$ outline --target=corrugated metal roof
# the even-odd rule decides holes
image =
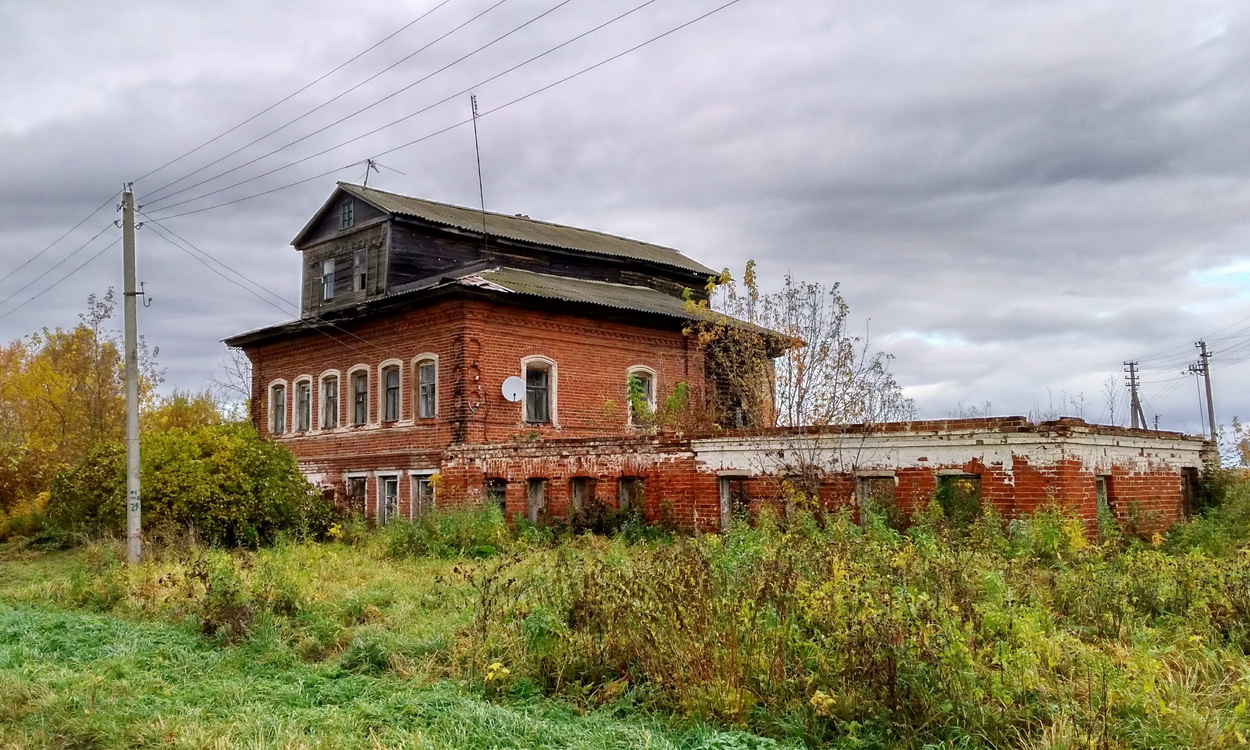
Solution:
[[[509,268],[496,268],[461,278],[458,283],[470,286],[484,286],[489,289],[578,303],[588,303],[628,310],[685,318],[693,317],[687,309],[684,300],[650,288],[562,277]]]
[[[650,261],[709,275],[716,275],[715,271],[683,255],[675,249],[595,231],[565,226],[517,216],[485,212],[485,224],[488,235],[541,245]],[[344,191],[372,204],[389,213],[413,217],[439,224],[473,232],[482,232],[484,215],[481,210],[400,195],[339,181],[338,186]]]

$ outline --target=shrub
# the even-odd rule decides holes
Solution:
[[[388,523],[380,532],[388,555],[396,558],[426,556],[446,558],[461,557],[490,557],[507,548],[511,535],[500,509],[493,505],[474,505],[430,512],[412,521],[401,520]]]
[[[144,532],[149,535],[192,533],[212,545],[253,546],[274,541],[281,532],[320,539],[336,518],[336,512],[302,477],[291,454],[283,447],[260,438],[253,428],[237,425],[220,425],[188,430],[176,429],[146,435],[141,446],[141,476]],[[107,444],[94,449],[82,463],[55,476],[48,505],[49,518],[64,529],[93,536],[123,533],[125,520],[125,457],[122,445]]]

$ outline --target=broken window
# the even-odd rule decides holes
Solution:
[[[981,479],[979,475],[961,474],[941,475],[937,478],[936,497],[946,518],[957,528],[967,528],[981,513]]]
[[[488,478],[485,483],[484,496],[484,502],[489,505],[493,505],[499,508],[506,518],[506,496],[507,480],[503,478]]]
[[[399,513],[398,502],[398,494],[399,478],[396,474],[391,476],[383,476],[379,478],[378,519],[379,523],[386,523],[398,517]]]
[[[620,509],[628,511],[635,510],[640,512],[645,509],[645,478],[634,476],[632,477],[621,477],[619,481],[618,496]]]
[[[420,516],[428,513],[435,508],[435,496],[434,485],[430,474],[412,475],[413,489],[413,512],[415,516]]]
[[[889,526],[897,527],[901,522],[896,496],[897,484],[895,478],[889,475],[879,476],[859,476],[857,483],[857,499],[859,506],[859,518],[862,524],[870,514],[879,517]]]
[[[354,253],[353,258],[353,290],[357,292],[365,292],[367,288],[367,266],[368,254],[367,250],[359,250]]]
[[[322,269],[321,280],[323,301],[331,301],[334,297],[335,275],[335,259],[328,259],[322,262]]]
[[[366,507],[366,476],[349,476],[346,481],[346,510],[348,514],[355,514],[364,516]]]
[[[570,501],[572,510],[576,512],[584,510],[594,503],[597,480],[591,477],[575,477],[570,480]]]
[[[629,408],[629,420],[631,425],[645,425],[650,423],[654,416],[656,406],[655,395],[655,373],[648,368],[636,367],[630,369],[627,375],[627,400]]]

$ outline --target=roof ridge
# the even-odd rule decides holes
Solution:
[[[537,219],[524,215],[511,214],[471,207],[378,189],[339,180],[336,184],[341,187],[355,188],[356,190],[371,191],[407,200],[415,200],[459,210],[481,212],[488,215],[516,221],[523,221],[563,229],[569,229],[625,241],[673,252],[684,257],[688,257],[677,248],[624,236],[587,228]]]

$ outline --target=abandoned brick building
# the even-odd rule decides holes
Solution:
[[[1137,512],[1164,524],[1185,511],[1202,465],[1204,440],[1179,434],[1088,425],[1078,419],[1032,425],[1022,418],[935,421],[816,429],[744,429],[697,433],[657,432],[634,424],[632,404],[641,396],[652,408],[679,387],[702,393],[716,377],[700,347],[685,332],[713,270],[669,248],[588,230],[413,198],[342,182],[291,243],[302,254],[301,318],[234,336],[225,343],[243,349],[251,361],[255,426],[293,451],[306,475],[345,506],[378,519],[409,518],[439,504],[499,502],[509,516],[562,516],[591,502],[640,507],[651,520],[666,516],[689,528],[717,529],[735,509],[778,500],[797,455],[820,470],[809,488],[828,506],[887,503],[906,514],[952,481],[1011,516],[1049,502],[1062,502],[1092,520],[1100,505],[1122,516]]]

